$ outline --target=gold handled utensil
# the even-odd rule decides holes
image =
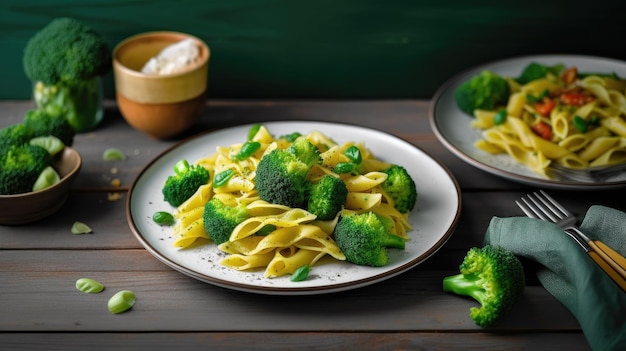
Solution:
[[[621,289],[626,292],[626,258],[599,240],[592,240],[583,233],[577,225],[577,218],[557,202],[544,191],[540,190],[521,198],[521,201],[515,201],[519,208],[529,217],[552,222],[558,225],[561,229],[581,246],[594,262],[600,266],[604,272],[608,274]]]

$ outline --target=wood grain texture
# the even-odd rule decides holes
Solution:
[[[567,0],[510,2],[483,0],[470,2],[459,0],[436,0],[382,2],[373,0],[321,1],[313,3],[284,0],[249,1],[243,0],[219,1],[185,0],[181,1],[141,0],[62,1],[56,0],[7,0],[0,4],[0,47],[4,48],[0,61],[0,99],[29,98],[30,84],[22,70],[22,53],[28,39],[54,18],[64,16],[74,17],[88,24],[104,35],[111,48],[127,37],[144,31],[169,30],[186,32],[202,38],[212,49],[208,95],[222,98],[430,98],[438,86],[458,72],[476,65],[508,57],[535,54],[581,54],[626,59],[626,53],[621,45],[622,18],[626,10],[626,3],[618,0],[597,0],[578,7]],[[112,97],[112,77],[109,73],[106,80],[108,95]]]
[[[548,351],[554,350],[554,340],[559,340],[558,345],[565,350],[577,351],[590,350],[581,334],[564,332],[544,333],[539,332],[525,335],[481,333],[472,334],[448,332],[421,333],[385,332],[373,333],[336,332],[326,333],[304,332],[253,333],[231,332],[198,332],[194,333],[90,333],[77,334],[55,333],[48,334],[30,333],[28,339],[19,333],[5,333],[0,336],[0,341],[8,350],[51,351],[113,350],[122,351],[144,351],[149,344],[152,351],[167,351],[184,348],[186,350],[215,350],[258,351],[261,344],[269,350],[309,350],[322,351],[345,350],[377,350],[382,351],[421,350],[425,351],[470,350],[492,351],[509,350],[518,345],[525,350]]]

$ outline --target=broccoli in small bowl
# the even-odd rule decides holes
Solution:
[[[92,129],[101,121],[103,116],[102,101],[102,89],[101,76],[109,72],[111,68],[111,54],[105,39],[98,33],[88,26],[72,18],[66,17],[55,19],[30,38],[24,50],[23,59],[23,66],[25,74],[33,83],[33,96],[38,107],[54,115],[63,115],[77,132],[82,132]]]
[[[29,143],[23,143],[18,146],[14,145],[6,152],[0,156],[0,215],[0,225],[18,225],[33,222],[52,215],[64,205],[69,196],[70,186],[79,173],[82,163],[81,155],[74,149],[66,146],[53,157],[45,147]]]

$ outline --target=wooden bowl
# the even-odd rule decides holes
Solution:
[[[29,223],[42,219],[51,215],[60,209],[65,203],[68,197],[71,184],[79,173],[82,165],[82,159],[79,153],[75,149],[66,146],[61,154],[57,155],[53,166],[61,178],[59,182],[50,187],[35,192],[7,195],[0,195],[0,225],[16,225]]]
[[[210,56],[210,49],[202,40],[187,34],[175,32],[149,32],[136,35],[126,39],[116,46],[113,53],[113,68],[117,102],[121,113],[127,122],[134,128],[146,133],[155,139],[169,139],[181,133],[193,125],[202,114],[206,105],[206,91],[208,83],[208,67]],[[193,39],[200,50],[200,59],[184,71],[165,75],[144,74],[141,70],[145,63],[167,46],[189,38]]]

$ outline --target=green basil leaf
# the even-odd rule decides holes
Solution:
[[[310,269],[309,265],[304,265],[295,270],[290,279],[293,282],[298,282],[306,280],[309,274],[310,270]]]
[[[344,153],[353,163],[357,164],[357,165],[361,163],[362,159],[361,153],[359,148],[358,147],[353,145],[348,148]]]

